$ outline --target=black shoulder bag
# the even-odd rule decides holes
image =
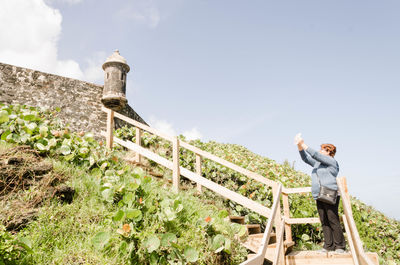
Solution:
[[[337,190],[334,190],[322,185],[321,184],[318,174],[316,174],[317,176],[320,187],[319,195],[318,196],[317,200],[320,201],[333,205],[336,204],[337,196]]]

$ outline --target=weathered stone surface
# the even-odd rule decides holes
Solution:
[[[98,85],[74,79],[64,77],[6,64],[0,63],[0,103],[17,104],[50,108],[59,107],[61,110],[59,114],[60,119],[66,124],[69,124],[69,128],[74,131],[88,131],[92,132],[99,137],[101,130],[105,130],[106,126],[106,114],[100,110],[102,106],[101,100],[103,93],[103,86]],[[145,123],[143,119],[127,104],[120,112],[122,114],[140,122]],[[116,119],[115,124],[117,128],[124,125],[125,123]]]

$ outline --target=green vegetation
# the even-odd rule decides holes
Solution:
[[[145,170],[121,162],[125,152],[117,147],[112,152],[107,150],[88,133],[71,133],[55,118],[57,111],[41,111],[33,107],[0,105],[0,132],[2,144],[27,145],[33,148],[54,165],[52,174],[65,176],[65,184],[74,188],[76,192],[72,204],[62,203],[55,198],[50,198],[41,203],[36,218],[14,236],[1,228],[0,243],[8,247],[0,247],[0,263],[13,264],[10,260],[17,264],[125,264],[129,261],[133,264],[184,264],[192,262],[199,264],[237,264],[246,258],[247,253],[234,238],[234,234],[243,234],[243,227],[226,221],[226,215],[244,215],[247,222],[265,224],[266,219],[237,204],[226,200],[209,191],[197,197],[193,190],[172,193],[167,182],[154,180],[146,170],[161,173],[165,180],[171,178],[171,172],[148,160]],[[355,220],[365,247],[369,251],[377,252],[385,263],[400,262],[400,223],[385,216],[353,198],[352,202]],[[193,145],[273,180],[281,181],[286,187],[302,187],[310,185],[310,176],[293,170],[289,163],[281,165],[270,159],[259,156],[238,145],[191,141]],[[269,207],[272,205],[272,191],[240,174],[205,158],[203,162],[202,175]],[[291,229],[298,249],[315,249],[322,240],[322,234],[318,225],[294,225]],[[289,199],[292,217],[317,217],[315,204],[310,195],[291,195]],[[144,132],[142,139],[143,145],[171,160],[172,149],[170,143]],[[181,149],[180,165],[194,171],[195,159],[194,153]],[[123,128],[116,131],[117,136],[135,141],[135,129]],[[33,186],[27,189],[22,189],[12,196],[28,200],[36,190]],[[192,187],[193,183],[182,178],[182,186]]]
[[[0,113],[1,122],[0,126],[2,143],[23,144],[34,148],[43,156],[51,157],[53,166],[51,174],[67,176],[65,184],[74,188],[76,192],[75,198],[71,204],[63,203],[54,198],[42,202],[35,220],[18,232],[19,236],[24,236],[31,247],[24,248],[23,241],[7,232],[1,234],[1,240],[6,241],[9,248],[2,253],[3,262],[7,264],[78,264],[170,264],[186,264],[192,262],[199,264],[237,264],[244,260],[248,253],[234,238],[234,234],[244,234],[244,227],[225,220],[228,212],[211,205],[205,205],[190,192],[171,193],[169,185],[153,180],[142,168],[134,168],[122,162],[119,158],[124,153],[107,150],[93,138],[91,134],[78,134],[70,133],[61,126],[54,117],[57,112],[42,112],[34,108],[23,106],[2,106]],[[39,185],[32,185],[27,188],[22,188],[9,196],[2,203],[17,198],[28,200],[32,197]]]

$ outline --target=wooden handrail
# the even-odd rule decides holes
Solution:
[[[277,236],[277,240],[275,252],[275,256],[273,261],[273,265],[278,265],[280,262],[278,261],[281,261],[281,263],[283,265],[282,263],[284,263],[284,236],[283,238],[285,227],[285,222],[283,218],[280,224],[279,224],[281,228],[280,233],[275,236]]]
[[[140,156],[142,155],[172,170],[173,172],[173,186],[176,191],[179,187],[179,176],[181,175],[197,183],[197,188],[201,193],[201,187],[203,186],[264,216],[269,218],[266,230],[264,233],[262,246],[258,254],[254,257],[241,264],[251,265],[262,264],[268,243],[271,230],[274,222],[278,222],[282,219],[282,224],[276,233],[279,233],[278,240],[283,240],[283,232],[286,231],[286,238],[291,242],[291,224],[318,223],[320,222],[319,218],[290,218],[288,194],[292,194],[311,193],[311,187],[291,188],[284,188],[281,183],[266,178],[259,174],[255,173],[180,140],[176,137],[170,136],[139,122],[124,116],[112,110],[103,107],[101,110],[107,112],[107,132],[102,131],[101,135],[107,138],[107,147],[112,149],[112,143],[115,142],[123,146],[136,152],[136,160],[140,163]],[[248,198],[226,188],[208,179],[201,176],[201,159],[202,157],[212,160],[239,173],[273,188],[274,193],[273,198],[274,202],[272,208],[270,209]],[[351,246],[351,250],[356,257],[353,257],[355,264],[364,265],[374,265],[363,250],[361,241],[352,214],[350,199],[347,190],[347,186],[345,182],[345,178],[338,178],[338,186],[343,198],[343,206],[345,214],[343,218]],[[173,143],[173,161],[164,158],[140,146],[141,129],[147,131]],[[114,117],[136,126],[136,144],[130,141],[125,141],[113,136],[113,123]],[[179,166],[179,148],[182,147],[195,153],[196,157],[196,173]],[[277,209],[280,208],[280,195],[283,195],[284,216],[277,215]],[[275,260],[279,260],[279,251]],[[280,248],[280,243],[276,248]]]
[[[117,112],[113,111],[114,113],[114,117],[115,117],[122,120],[126,122],[142,129],[170,141],[173,141],[174,137],[163,133],[151,127],[132,119],[125,116]],[[102,111],[109,113],[110,109],[103,107],[102,106]]]
[[[341,177],[337,179],[337,181],[339,190],[341,194],[344,213],[345,215],[345,219],[348,225],[349,231],[350,231],[349,236],[351,237],[354,244],[354,251],[353,255],[357,255],[360,265],[372,265],[374,264],[370,259],[365,253],[362,244],[352,213],[350,198],[348,194],[347,186],[345,177]]]
[[[228,189],[183,167],[179,166],[180,174],[191,180],[196,182],[205,187],[215,192],[252,210],[263,216],[269,218],[271,210],[268,208],[246,197]],[[114,136],[113,141],[123,146],[136,152],[140,152],[144,156],[172,170],[173,168],[173,162],[158,155],[130,141],[125,141],[118,138]],[[102,131],[101,134],[106,136],[106,132]]]
[[[241,265],[259,265],[263,264],[265,257],[272,230],[275,220],[275,218],[280,208],[279,206],[280,202],[280,197],[282,189],[282,184],[278,184],[274,198],[276,198],[273,203],[270,214],[270,216],[267,223],[259,249],[256,255],[253,257],[240,264]]]
[[[246,176],[264,184],[268,186],[275,187],[277,184],[277,182],[268,179],[254,172],[248,170],[228,161],[221,158],[212,154],[202,150],[183,141],[180,141],[180,145],[185,148],[197,154],[201,155],[201,156],[212,160],[224,166],[234,170]]]

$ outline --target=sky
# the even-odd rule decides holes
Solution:
[[[400,205],[394,198],[400,197],[400,15],[400,1],[396,0],[325,0],[295,0],[279,1],[257,0],[113,0],[0,0],[0,62],[11,64],[100,84],[104,84],[102,63],[117,48],[132,68],[127,77],[127,102],[152,126],[173,135],[184,134],[190,139],[195,138],[242,145],[254,152],[280,162],[288,160],[300,171],[310,173],[311,169],[302,162],[292,140],[300,131],[308,145],[317,149],[321,143],[332,143],[337,146],[336,158],[340,165],[339,175],[347,177],[350,194],[390,216],[400,220]]]

